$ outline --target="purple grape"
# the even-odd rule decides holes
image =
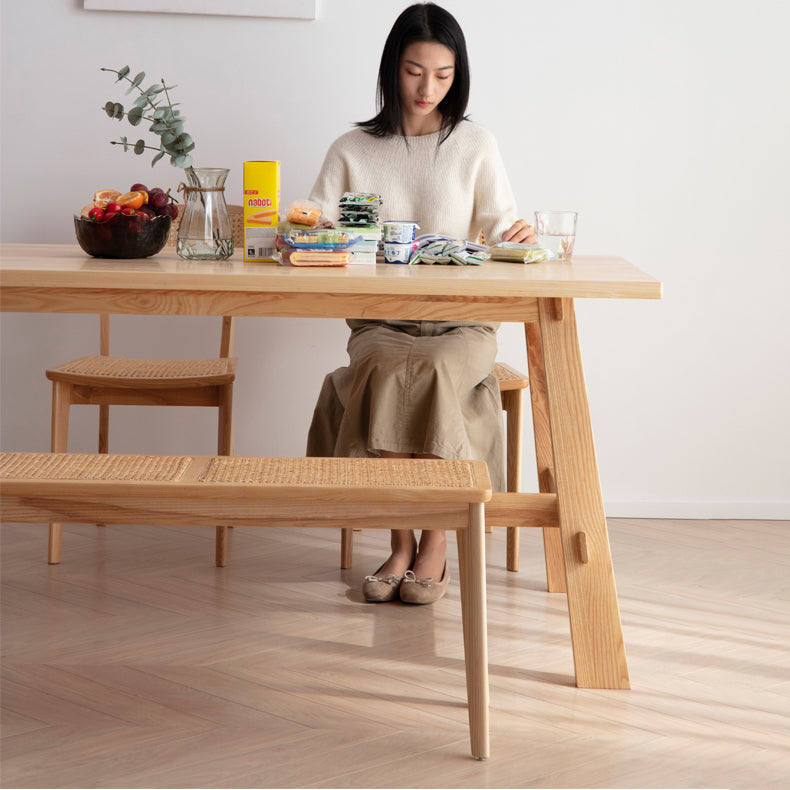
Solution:
[[[178,216],[178,209],[176,205],[172,203],[167,203],[166,205],[158,209],[158,214],[161,216],[169,216],[174,219]]]
[[[170,203],[170,198],[163,192],[158,192],[153,194],[149,194],[149,205],[153,207],[158,212],[164,207]]]

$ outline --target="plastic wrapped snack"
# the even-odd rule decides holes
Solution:
[[[555,257],[551,251],[535,244],[531,244],[511,242],[502,242],[489,248],[490,257],[494,260],[507,261],[525,263],[535,263],[551,259]]]
[[[478,245],[471,245],[465,240],[446,237],[432,236],[418,238],[418,246],[409,261],[410,264],[481,265],[488,256]]]
[[[320,206],[309,201],[303,200],[298,200],[290,203],[285,220],[290,223],[311,227],[315,227],[320,221],[322,212]]]
[[[341,198],[338,205],[340,216],[338,224],[357,226],[378,224],[379,219],[379,210],[382,203],[380,195],[372,193],[355,193],[345,192]]]
[[[346,249],[360,239],[359,235],[354,235],[347,232],[330,229],[312,230],[293,230],[283,237],[284,242],[297,249],[312,250],[342,250]]]
[[[283,261],[295,266],[346,266],[352,261],[352,253],[348,252],[338,251],[298,250],[293,250],[288,253],[283,253]]]

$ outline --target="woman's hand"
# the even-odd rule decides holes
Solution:
[[[527,220],[519,219],[507,230],[502,233],[502,242],[528,243],[532,244],[536,243],[536,236],[534,227],[525,221]]]

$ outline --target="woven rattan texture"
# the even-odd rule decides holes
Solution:
[[[0,479],[88,480],[131,481],[178,481],[193,460],[189,456],[98,455],[94,454],[22,453],[7,452],[0,454]]]
[[[234,244],[234,248],[239,249],[243,249],[244,243],[244,228],[243,207],[239,205],[229,204],[228,209],[230,217]],[[168,245],[175,246],[177,241],[178,228],[183,210],[183,205],[178,207],[179,213],[177,218],[173,220],[168,238]]]
[[[228,360],[224,358],[217,358],[198,360],[168,360],[134,359],[96,355],[80,358],[51,369],[63,373],[84,375],[146,379],[171,379],[220,376],[228,373]]]
[[[251,483],[269,485],[303,485],[308,486],[339,485],[364,487],[465,488],[475,487],[476,483],[467,463],[463,461],[444,461],[440,463],[424,459],[299,458],[213,457],[200,477],[201,482]]]

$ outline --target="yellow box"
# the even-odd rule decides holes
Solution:
[[[262,261],[269,262],[276,261],[276,238],[280,197],[280,161],[245,161],[244,166],[244,262]]]

